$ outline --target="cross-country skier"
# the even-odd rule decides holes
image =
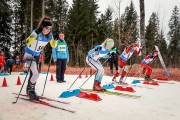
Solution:
[[[121,78],[119,82],[121,84],[125,83],[123,81],[123,79],[126,74],[128,70],[128,67],[126,65],[127,60],[133,55],[133,53],[137,55],[137,56],[141,55],[141,51],[142,47],[140,45],[140,48],[138,43],[134,43],[124,49],[123,53],[119,56],[119,67],[118,71],[114,74],[113,81],[116,81],[116,77],[118,77],[118,76],[121,72]]]
[[[47,45],[49,41],[52,48],[56,47],[57,43],[57,41],[53,39],[53,36],[51,32],[52,28],[52,23],[50,18],[48,17],[43,17],[39,23],[37,29],[33,30],[33,31],[29,37],[28,37],[26,42],[25,53],[24,57],[30,67],[30,75],[28,81],[27,90],[26,88],[27,95],[28,95],[30,99],[39,99],[35,91],[35,88],[36,82],[39,76],[38,67],[39,57],[40,53],[46,45]],[[32,60],[32,64],[31,62]]]
[[[88,53],[87,58],[86,56],[86,60],[87,64],[97,71],[95,76],[93,90],[100,91],[104,91],[105,89],[101,87],[101,84],[102,78],[104,74],[104,70],[102,65],[99,60],[100,59],[104,57],[105,58],[109,56],[107,55],[110,51],[110,49],[114,46],[114,42],[113,39],[108,38],[100,45],[95,46],[95,48],[90,50]]]
[[[153,52],[148,55],[142,60],[140,64],[143,68],[143,74],[145,71],[145,80],[148,81],[154,81],[150,78],[151,72],[152,74],[152,69],[150,65],[148,64],[150,63],[156,58],[158,57],[158,51],[157,50],[153,50]]]

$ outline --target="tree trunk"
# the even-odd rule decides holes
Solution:
[[[141,43],[143,47],[142,56],[145,56],[146,54],[146,48],[145,35],[145,11],[144,4],[144,0],[139,0],[140,4],[140,35]]]
[[[33,8],[34,0],[31,0],[31,30],[30,28],[31,32],[33,28]]]

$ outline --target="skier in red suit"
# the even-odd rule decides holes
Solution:
[[[126,65],[127,60],[134,54],[138,56],[142,55],[141,54],[141,49],[143,48],[138,46],[140,45],[136,43],[134,43],[124,49],[123,53],[119,56],[118,61],[119,59],[119,67],[118,71],[114,74],[113,81],[116,81],[116,77],[118,77],[118,76],[121,72],[121,81],[120,79],[119,83],[123,83],[123,81],[122,81],[128,70],[128,67]]]
[[[153,50],[153,52],[148,55],[142,60],[140,64],[143,68],[143,70],[145,73],[145,80],[148,81],[152,81],[152,78],[151,80],[150,76],[152,72],[152,69],[150,65],[148,64],[151,63],[158,55],[158,51],[157,50]]]

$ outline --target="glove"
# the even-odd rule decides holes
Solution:
[[[102,47],[99,47],[95,48],[95,51],[98,51],[102,49]]]
[[[40,34],[42,31],[43,27],[41,26],[39,27],[34,31],[38,34]]]
[[[54,40],[58,40],[59,39],[59,35],[57,34],[54,35]]]

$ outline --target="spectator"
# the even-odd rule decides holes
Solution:
[[[7,71],[11,74],[13,65],[14,63],[14,61],[11,56],[7,61],[6,63],[7,67]]]
[[[53,59],[56,64],[56,79],[58,83],[67,82],[64,79],[64,75],[66,68],[66,64],[68,63],[69,59],[69,53],[67,44],[65,40],[64,39],[65,35],[64,37],[64,34],[59,34],[60,35],[55,37],[55,39],[58,39],[58,42],[56,48],[53,48]]]
[[[0,73],[4,73],[4,69],[5,61],[5,57],[4,52],[1,51],[0,56]]]
[[[16,71],[18,71],[18,68],[20,64],[20,59],[18,55],[15,60]]]

